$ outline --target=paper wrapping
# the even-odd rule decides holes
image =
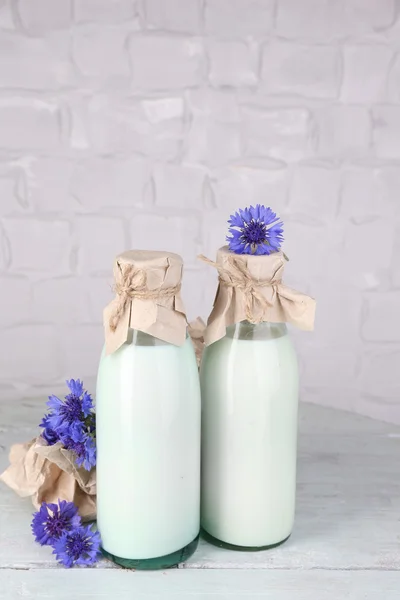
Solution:
[[[197,363],[199,367],[200,365],[205,344],[204,343],[204,336],[206,325],[201,317],[197,317],[194,321],[190,322],[188,326],[188,332],[191,338],[194,347]]]
[[[114,352],[127,341],[130,328],[144,332],[162,340],[179,346],[185,342],[187,325],[184,308],[181,298],[180,289],[182,274],[182,258],[177,254],[165,252],[132,250],[125,252],[116,258],[114,270],[116,297],[104,310],[104,321],[106,353],[110,354]]]
[[[219,275],[219,283],[212,311],[209,317],[204,337],[206,346],[224,337],[228,326],[245,320],[255,323],[266,321],[274,323],[283,322],[288,322],[304,330],[312,330],[314,326],[315,308],[315,300],[307,295],[292,289],[282,283],[282,279],[285,262],[283,252],[277,252],[270,255],[256,255],[236,254],[229,251],[228,247],[224,246],[218,250],[216,263],[200,257],[217,268]]]
[[[26,443],[13,445],[10,450],[10,466],[0,475],[0,479],[21,497],[30,497],[35,508],[39,509],[42,502],[53,502],[57,503],[59,499],[73,502],[77,505],[79,514],[84,520],[91,520],[96,518],[96,469],[94,468],[90,471],[76,467],[74,453],[63,448],[61,443],[49,446],[43,438],[40,436]]]

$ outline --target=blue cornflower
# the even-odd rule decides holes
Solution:
[[[60,538],[55,541],[54,546],[54,553],[58,561],[68,568],[77,565],[85,566],[94,564],[98,559],[100,552],[100,545],[101,541],[99,532],[92,532],[90,525],[86,526],[81,526],[71,531],[65,531]]]
[[[81,520],[78,514],[78,509],[72,502],[68,502],[64,500],[59,500],[58,504],[43,502],[39,510],[33,516],[31,527],[33,533],[36,541],[42,545],[51,545],[65,532],[67,532],[81,525]]]
[[[60,437],[57,432],[53,430],[49,423],[49,416],[48,414],[43,417],[42,422],[38,425],[43,428],[42,436],[46,441],[49,445],[53,445],[59,441],[60,441]]]
[[[78,379],[76,380],[72,379],[66,381],[68,387],[73,395],[80,397],[83,393],[83,382]]]
[[[75,462],[79,467],[83,466],[88,471],[96,465],[96,444],[93,437],[78,427],[72,427],[70,431],[70,435],[62,440],[65,448],[74,452],[76,456]]]
[[[50,446],[60,440],[66,449],[71,450],[75,453],[77,465],[89,470],[96,464],[96,425],[93,401],[90,394],[83,387],[83,381],[71,379],[66,382],[70,392],[63,400],[53,395],[49,396],[47,405],[51,410],[43,419],[40,425],[43,429],[42,436]]]
[[[238,254],[252,254],[261,255],[270,254],[279,250],[283,239],[283,223],[271,209],[262,205],[257,204],[255,207],[251,206],[247,208],[242,209],[230,216],[228,223],[230,224],[229,232],[232,236],[226,238],[229,243],[229,249]]]
[[[83,422],[84,418],[88,416],[93,408],[93,403],[90,394],[83,390],[83,383],[79,380],[72,380],[66,382],[71,392],[62,400],[53,395],[49,396],[47,406],[53,411],[49,415],[48,421],[50,426],[57,432],[62,428],[67,428],[78,422]]]

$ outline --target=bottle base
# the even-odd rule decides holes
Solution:
[[[145,559],[131,559],[119,557],[108,552],[103,548],[101,548],[102,554],[109,560],[122,567],[127,569],[150,570],[167,569],[175,566],[191,557],[198,545],[199,534],[195,539],[183,548],[170,554],[160,557]]]
[[[202,538],[207,542],[218,547],[230,550],[254,552],[269,550],[279,546],[286,542],[290,537],[291,534],[284,539],[276,543],[270,545],[260,546],[261,547],[255,546],[243,546],[230,544],[216,538],[210,534],[202,527],[201,532]]]

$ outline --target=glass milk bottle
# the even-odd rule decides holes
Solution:
[[[281,281],[284,259],[280,252],[268,256],[236,255],[223,248],[218,251],[217,263],[213,263],[219,271],[220,284],[205,335],[206,347],[203,354],[200,376],[202,399],[202,527],[208,540],[220,546],[251,550],[265,549],[283,543],[290,535],[293,527],[295,506],[297,429],[298,393],[299,389],[297,359],[284,321],[290,321],[309,330],[313,326],[314,300],[286,287]]]
[[[96,410],[97,432],[97,517],[104,555],[124,567],[143,569],[167,568],[187,559],[197,547],[200,521],[200,392],[196,359],[190,338],[186,335],[186,321],[179,293],[182,268],[182,258],[172,253],[131,251],[117,257],[115,268],[117,297],[104,312],[106,340],[98,372]]]

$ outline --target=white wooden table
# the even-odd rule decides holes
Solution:
[[[343,412],[302,404],[300,414],[297,514],[294,532],[287,543],[273,550],[257,553],[232,552],[211,546],[203,541],[190,561],[179,568],[161,572],[136,572],[121,570],[103,559],[95,568],[67,570],[57,566],[49,548],[43,548],[34,543],[30,530],[32,507],[29,500],[16,497],[7,487],[0,483],[0,599],[70,600],[99,598],[121,600],[257,600],[262,599],[285,600],[400,600],[400,428]],[[0,402],[0,471],[8,465],[8,448],[14,442],[27,440],[34,436],[44,408],[44,401],[6,402]]]

